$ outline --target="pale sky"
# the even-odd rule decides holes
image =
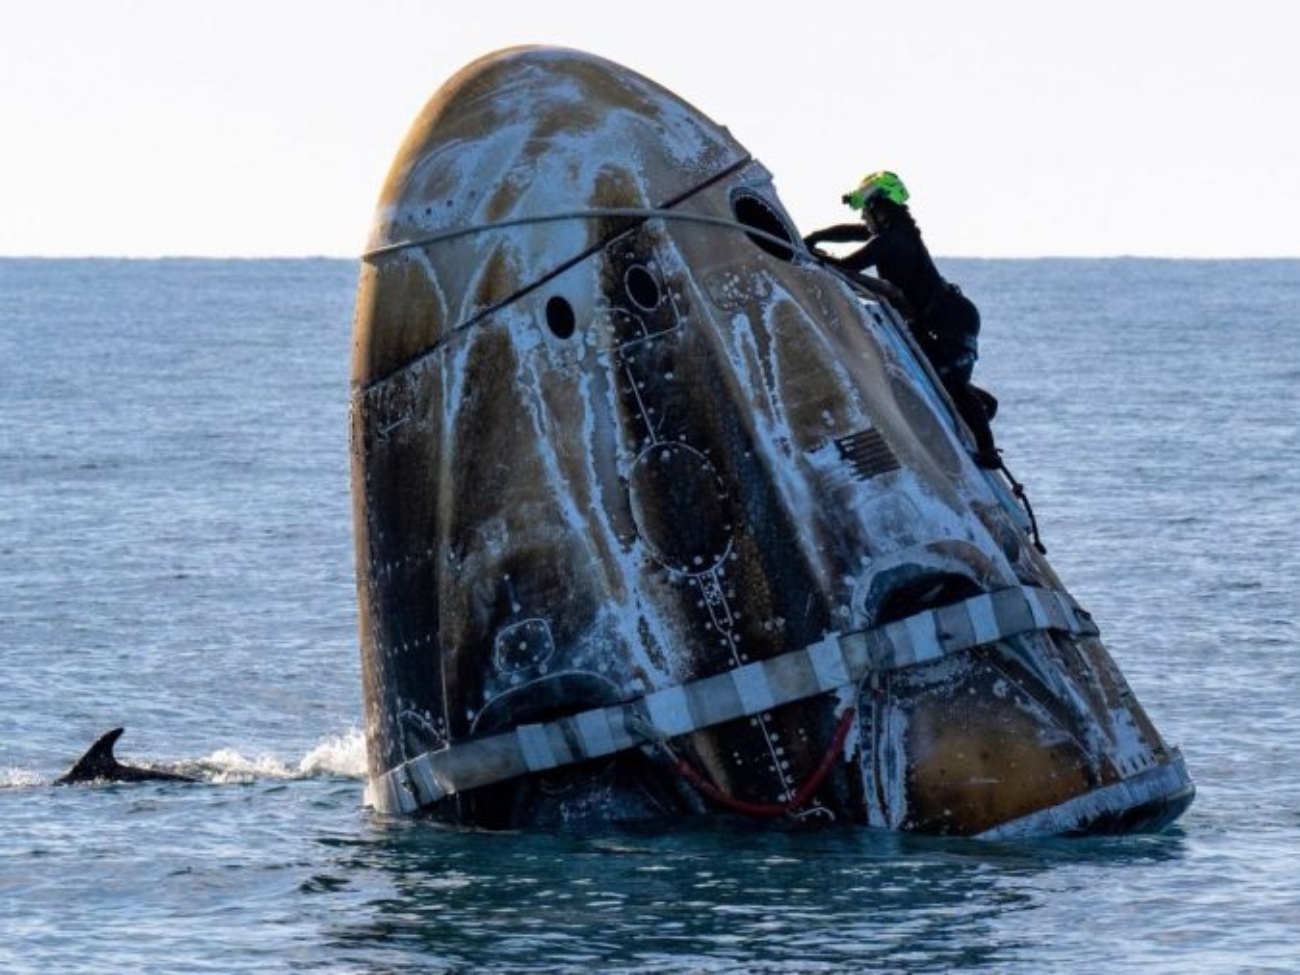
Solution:
[[[421,105],[461,66],[490,51],[526,42],[584,49],[635,69],[677,93],[730,132],[773,173],[782,201],[803,231],[853,218],[838,199],[868,171],[889,167],[904,177],[930,248],[942,256],[1037,256],[1300,257],[1300,8],[1285,0],[1103,0],[1068,4],[1051,0],[921,0],[713,4],[706,0],[642,2],[331,0],[0,0],[0,256],[358,256],[388,164]]]

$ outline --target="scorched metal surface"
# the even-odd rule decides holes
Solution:
[[[1172,820],[1192,798],[1180,755],[1161,740],[1083,614],[1033,544],[1006,482],[970,462],[970,440],[892,307],[814,262],[764,169],[726,130],[656,83],[598,57],[563,49],[515,48],[480,59],[446,82],[413,125],[383,188],[359,287],[354,340],[352,411],[353,491],[372,804],[483,827],[568,826],[717,813],[986,836],[1149,828]]]

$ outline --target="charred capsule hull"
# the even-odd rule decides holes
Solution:
[[[892,309],[811,261],[766,172],[727,131],[669,92],[626,69],[580,52],[521,47],[482,58],[445,84],[413,126],[385,184],[359,288],[353,362],[353,482],[371,803],[486,827],[575,824],[712,812],[849,822],[928,832],[991,836],[1143,828],[1169,822],[1191,801],[1192,787],[1181,760],[1151,725],[1082,612],[1032,545],[1006,483],[970,463],[968,437]]]

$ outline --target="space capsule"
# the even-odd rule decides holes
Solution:
[[[1008,480],[971,462],[972,440],[888,298],[824,267],[807,252],[765,169],[730,133],[674,94],[623,66],[574,50],[528,47],[496,52],[465,67],[437,92],[411,127],[384,185],[361,270],[354,330],[351,406],[352,486],[371,805],[483,828],[590,826],[713,815],[998,838],[1161,828],[1190,804],[1194,788],[1178,750],[1164,743],[1104,647],[1094,622],[1066,591],[1034,541]]]

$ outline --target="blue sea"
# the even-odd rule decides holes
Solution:
[[[1182,746],[1200,795],[1178,825],[1162,835],[995,844],[837,829],[811,833],[708,827],[581,836],[480,833],[381,817],[362,807],[364,756],[351,529],[347,427],[350,334],[357,265],[350,261],[0,260],[0,972],[581,972],[1297,972],[1300,958],[1300,261],[940,261],[982,309],[985,334],[976,378],[1002,400],[995,428],[1011,469],[1026,486],[1057,572],[1100,623],[1107,645],[1165,738]],[[99,734],[123,724],[122,759],[182,768],[202,781],[57,788],[51,784]]]

